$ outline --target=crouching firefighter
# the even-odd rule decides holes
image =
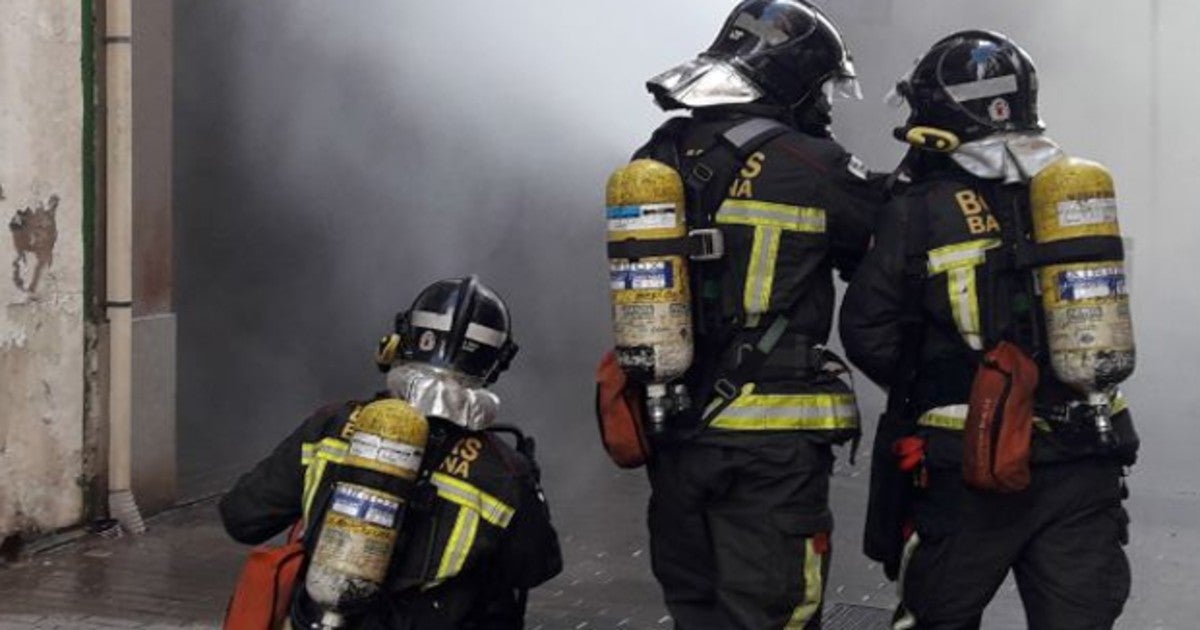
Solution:
[[[422,290],[410,308],[396,317],[395,333],[383,338],[376,359],[387,375],[387,390],[366,401],[350,401],[319,409],[235,485],[218,506],[226,529],[233,538],[247,544],[261,543],[300,521],[305,555],[288,615],[292,628],[517,629],[524,627],[525,593],[560,572],[562,562],[557,538],[538,481],[531,440],[514,429],[495,424],[500,400],[486,388],[507,368],[517,349],[512,337],[508,308],[498,295],[473,277],[439,281]],[[399,472],[400,485],[384,475]],[[390,416],[401,418],[400,424],[383,422]]]
[[[1112,179],[1102,166],[1066,155],[1045,133],[1037,108],[1037,78],[1031,57],[1005,35],[967,30],[938,41],[896,88],[912,114],[896,136],[912,146],[898,173],[901,184],[877,225],[874,245],[848,290],[841,309],[840,334],[851,360],[876,382],[890,389],[888,407],[877,432],[864,550],[899,581],[901,601],[894,628],[947,629],[979,628],[983,610],[1012,569],[1032,629],[1110,628],[1122,610],[1131,583],[1124,547],[1128,537],[1123,470],[1134,463],[1138,442],[1127,405],[1116,388],[1133,371],[1134,350]]]
[[[652,565],[677,628],[685,630],[819,628],[833,521],[827,500],[834,446],[859,436],[857,405],[842,362],[823,347],[830,332],[835,297],[833,269],[848,277],[866,250],[879,195],[864,166],[833,139],[829,129],[833,96],[858,93],[852,61],[838,30],[817,8],[797,0],[748,0],[736,6],[713,44],[697,58],[651,79],[647,87],[663,110],[689,110],[691,115],[672,118],[610,179],[608,201],[609,252],[617,348],[601,367],[601,420],[606,421],[605,372],[613,369],[626,375],[650,439],[639,447],[654,454],[629,461],[606,432],[606,445],[620,464],[640,464],[646,458],[652,491],[649,509]]]

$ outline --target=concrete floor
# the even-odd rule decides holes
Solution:
[[[57,628],[216,628],[245,550],[225,537],[211,500],[153,518],[147,535],[110,540],[91,539],[11,565],[0,566],[0,629]],[[643,513],[647,492],[642,473],[602,470],[592,482],[592,501],[547,487],[566,556],[566,571],[532,595],[528,627],[532,630],[614,628],[657,630],[672,627],[649,571]],[[1200,548],[1198,531],[1169,526],[1188,519],[1178,512],[1193,509],[1196,503],[1175,499],[1166,503],[1136,489],[1129,508],[1135,519],[1134,542],[1130,547],[1135,573],[1134,594],[1118,627],[1127,630],[1188,630],[1198,627],[1200,570],[1194,555]],[[834,478],[835,510],[839,519],[831,581],[827,592],[829,629],[876,629],[895,600],[892,586],[883,579],[880,569],[858,553],[861,505],[865,502],[866,461],[853,468],[840,463]],[[1006,630],[1026,627],[1012,583],[1003,587],[987,614],[984,628]]]

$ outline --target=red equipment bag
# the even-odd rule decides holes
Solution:
[[[302,536],[303,528],[298,522],[290,532],[287,543],[281,546],[260,545],[252,549],[245,563],[228,606],[223,628],[227,630],[277,630],[283,627],[288,617],[295,585],[305,557]]]
[[[1023,491],[1030,483],[1030,460],[1032,444],[1034,394],[1038,383],[1038,366],[1020,347],[1008,342],[1001,342],[984,356],[973,381],[964,433],[963,475],[967,484],[976,489],[1007,493]]]
[[[637,388],[630,387],[625,374],[616,360],[615,353],[609,350],[602,359],[596,373],[596,411],[602,442],[611,459],[621,468],[635,468],[645,465],[651,457],[651,447],[646,435],[640,394]]]

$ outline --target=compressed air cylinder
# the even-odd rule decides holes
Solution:
[[[354,432],[350,439],[348,454],[339,470],[307,572],[305,586],[308,595],[324,612],[322,627],[335,628],[343,626],[342,612],[377,595],[385,580],[401,521],[403,506],[416,482],[428,436],[428,423],[422,414],[399,399],[381,399],[366,405],[353,419]]]
[[[1068,264],[1049,264],[1037,270],[1046,322],[1047,342],[1053,369],[1059,380],[1092,397],[1110,390],[1132,374],[1135,364],[1135,350],[1124,259],[1114,259]],[[1076,158],[1063,158],[1045,169],[1031,181],[1034,240],[1040,244],[1056,244],[1077,239],[1120,238],[1116,198],[1111,173],[1100,164]]]
[[[664,384],[683,375],[693,360],[693,331],[687,257],[680,255],[643,257],[638,259],[613,258],[609,261],[616,359],[631,378],[661,389]],[[628,241],[648,241],[680,238],[687,235],[684,185],[676,170],[665,164],[649,159],[638,159],[616,170],[609,178],[607,188],[607,238],[610,243]]]

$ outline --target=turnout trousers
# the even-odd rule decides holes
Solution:
[[[811,630],[820,629],[823,593],[829,566],[831,518],[827,499],[833,459],[831,447],[800,431],[742,432],[709,430],[692,440],[660,446],[648,470],[652,488],[649,513],[652,566],[677,630]]]
[[[1030,630],[1098,630],[1112,628],[1130,592],[1130,569],[1123,547],[1128,538],[1128,517],[1121,504],[1120,465],[1108,459],[1092,458],[1068,462],[1033,465],[1031,486],[1021,493],[1004,494],[976,491],[965,487],[959,469],[930,469],[928,488],[915,504],[916,534],[907,545],[900,583],[902,602],[894,624],[894,630],[959,630],[980,628],[982,612],[1012,569]]]

